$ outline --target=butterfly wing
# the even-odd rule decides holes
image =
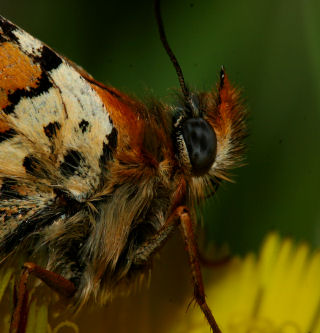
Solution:
[[[79,203],[83,202],[94,193],[99,185],[102,169],[100,164],[111,157],[111,151],[115,148],[117,141],[117,133],[105,105],[89,81],[90,76],[85,77],[82,72],[48,47],[7,20],[0,16],[0,182],[1,186],[0,191],[0,254],[5,246],[7,253],[29,233],[57,218],[64,213],[59,202],[57,193],[62,193]]]

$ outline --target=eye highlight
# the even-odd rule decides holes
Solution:
[[[215,159],[217,142],[216,135],[214,131],[207,121],[202,118],[190,118],[185,121],[182,125],[182,133],[188,152],[189,157],[192,167],[192,171],[196,176],[200,176],[205,174],[211,167]]]

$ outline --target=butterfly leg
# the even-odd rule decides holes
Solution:
[[[14,310],[11,319],[10,329],[10,333],[16,333],[25,332],[27,323],[28,312],[29,308],[28,297],[27,283],[29,276],[29,270],[24,269],[22,273],[18,284],[15,288],[14,293]]]
[[[178,217],[175,210],[167,220],[163,226],[154,236],[149,239],[135,251],[132,261],[132,264],[139,266],[140,265],[145,265],[149,262],[152,255],[158,251],[166,241],[179,222],[179,215]]]
[[[186,207],[180,206],[182,207],[178,207],[180,220],[180,226],[184,240],[187,253],[188,253],[192,276],[193,282],[194,292],[194,296],[196,301],[200,307],[212,329],[213,333],[220,333],[221,331],[218,326],[215,320],[209,307],[206,302],[203,281],[200,265],[197,243],[195,237],[192,220],[189,211]]]
[[[20,280],[18,285],[17,296],[14,309],[11,320],[10,329],[10,333],[24,333],[26,330],[28,311],[29,309],[27,283],[31,273],[41,280],[51,288],[61,295],[67,297],[71,297],[75,294],[76,289],[75,285],[70,281],[58,274],[47,270],[35,264],[35,263],[28,262],[24,264],[23,271],[21,275]]]
[[[206,302],[203,282],[199,258],[198,249],[195,237],[191,217],[188,209],[184,206],[178,206],[169,217],[162,228],[158,232],[157,234],[143,244],[135,253],[132,263],[138,265],[146,264],[150,258],[164,243],[167,238],[178,224],[180,226],[189,258],[193,282],[194,292],[194,296],[196,301],[200,307],[212,329],[213,333],[219,333],[221,332]]]

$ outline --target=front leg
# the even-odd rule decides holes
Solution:
[[[17,295],[13,313],[11,318],[10,333],[25,333],[27,324],[27,320],[29,308],[28,295],[27,283],[29,279],[30,274],[34,275],[40,279],[52,289],[56,291],[57,293],[66,297],[71,297],[75,294],[76,289],[75,285],[70,281],[58,274],[47,270],[35,264],[35,263],[28,262],[24,264],[23,271],[21,275],[17,290]]]
[[[176,209],[169,217],[161,229],[153,236],[144,243],[134,252],[132,260],[132,264],[138,266],[142,265],[146,265],[149,261],[152,255],[158,251],[164,244],[175,228],[179,222],[179,217]]]
[[[189,258],[189,262],[193,281],[194,293],[195,299],[205,316],[213,332],[214,333],[221,333],[221,332],[213,316],[211,311],[206,302],[203,281],[200,266],[199,255],[191,218],[189,211],[186,206],[178,206],[169,217],[162,228],[158,232],[158,233],[145,242],[142,246],[138,248],[134,254],[132,262],[135,265],[142,265],[148,263],[150,257],[161,247],[177,225],[180,225],[181,231]]]
[[[197,243],[195,237],[191,218],[188,208],[181,206],[183,207],[179,207],[180,225],[186,248],[189,258],[189,262],[193,279],[194,295],[196,301],[200,307],[212,329],[213,333],[222,333],[216,322],[209,307],[206,302],[203,281],[200,265]]]

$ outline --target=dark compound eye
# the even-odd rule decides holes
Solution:
[[[214,131],[207,121],[202,118],[192,118],[185,121],[182,126],[182,134],[187,148],[190,161],[192,166],[192,170],[195,175],[200,176],[206,173],[210,168],[215,160],[217,143],[216,136]]]

